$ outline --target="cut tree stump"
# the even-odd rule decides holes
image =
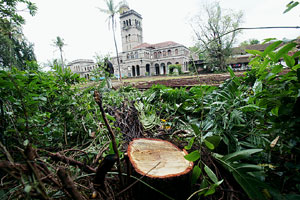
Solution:
[[[173,144],[165,140],[145,138],[138,138],[130,142],[127,152],[131,163],[136,172],[143,176],[141,179],[173,199],[183,199],[188,196],[190,188],[189,176],[193,166],[193,162],[188,161],[183,157],[188,154],[185,150],[182,150]],[[159,193],[140,183],[138,189],[133,191],[138,193],[138,198],[147,199],[165,199]]]

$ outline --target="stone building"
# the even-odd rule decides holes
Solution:
[[[75,60],[69,63],[68,62],[68,66],[73,73],[77,73],[82,77],[89,79],[90,79],[92,71],[98,67],[97,64],[95,64],[93,60],[87,59],[77,59],[79,60]]]
[[[143,40],[143,31],[142,16],[138,13],[128,7],[128,5],[121,6],[120,21],[121,32],[122,46],[122,51],[119,55],[120,67],[122,76],[134,77],[137,76],[148,76],[168,74],[169,70],[168,66],[172,64],[180,64],[182,67],[182,71],[184,72],[188,71],[188,64],[191,59],[191,53],[189,49],[183,45],[172,41],[168,41],[154,44],[144,43]],[[112,61],[115,70],[115,74],[118,74],[117,58],[113,56]]]
[[[191,54],[190,50],[183,45],[172,41],[168,41],[154,44],[144,43],[143,40],[143,31],[142,16],[134,10],[130,9],[128,5],[125,4],[120,7],[120,22],[122,46],[122,52],[119,53],[119,60],[122,77],[151,76],[169,74],[169,65],[174,64],[180,64],[182,72],[188,72],[188,65],[192,58],[197,61],[197,57]],[[90,70],[95,68],[96,64],[89,60],[75,60],[68,65],[73,72],[78,73],[83,77],[90,78]],[[116,77],[119,75],[117,57],[112,57],[111,61],[114,67],[114,73]]]

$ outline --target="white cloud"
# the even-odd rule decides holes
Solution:
[[[67,45],[64,49],[67,60],[70,61],[81,58],[88,59],[92,59],[97,53],[104,54],[110,53],[115,54],[112,32],[108,29],[108,25],[106,20],[107,16],[99,11],[97,7],[105,8],[105,3],[101,0],[53,0],[49,1],[41,0],[31,0],[38,5],[38,11],[37,15],[33,17],[26,15],[26,24],[24,27],[24,33],[30,41],[35,44],[35,52],[39,61],[44,62],[59,57],[58,53],[52,45],[54,39],[58,36],[62,37]],[[172,40],[190,47],[193,43],[192,38],[193,34],[190,28],[188,18],[201,11],[201,4],[208,1],[191,0],[187,1],[177,0],[127,0],[130,7],[142,15],[143,19],[143,26],[144,42],[155,43]],[[245,17],[243,27],[270,26],[287,26],[291,25],[296,26],[300,26],[299,6],[287,14],[282,15],[285,6],[290,0],[253,0],[249,1],[241,0],[220,0],[221,6],[224,8],[244,11]],[[265,30],[245,31],[239,38],[239,42],[251,38],[256,38],[260,40],[271,37],[275,37],[281,39],[284,37],[289,38],[294,38],[300,35],[300,29],[292,29],[286,30],[275,29],[273,30]],[[116,35],[120,52],[121,48],[119,25],[119,21],[117,17],[118,28]]]

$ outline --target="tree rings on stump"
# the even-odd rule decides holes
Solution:
[[[135,170],[135,171],[144,176],[143,180],[152,185],[157,189],[162,192],[170,196],[175,199],[184,198],[188,192],[190,184],[189,179],[189,174],[193,167],[193,163],[185,159],[184,156],[188,154],[185,150],[182,150],[173,144],[167,141],[158,139],[142,138],[132,140],[128,146],[127,152],[131,163]],[[139,191],[147,195],[142,197],[148,199],[157,197],[158,193],[151,195],[149,193],[149,188],[139,188]],[[147,187],[141,185],[139,187]]]

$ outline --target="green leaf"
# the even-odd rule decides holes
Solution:
[[[218,183],[218,179],[214,172],[206,165],[205,164],[204,170],[209,177],[214,183]]]
[[[202,171],[201,172],[201,168],[197,165],[193,168],[191,182],[192,186],[193,185],[196,183],[200,176]]]
[[[271,112],[272,114],[278,117],[279,106],[276,107],[271,110]]]
[[[300,68],[300,64],[297,64],[299,65],[295,65],[293,68],[292,66],[292,70],[296,70],[295,71]]]
[[[246,52],[250,54],[257,55],[263,56],[261,55],[264,53],[258,50],[252,50],[246,49]]]
[[[247,194],[251,200],[264,200],[266,199],[262,193],[262,188],[265,188],[265,184],[257,179],[253,177],[248,174],[232,172],[235,179]]]
[[[249,105],[243,106],[238,109],[241,110],[243,112],[254,112],[260,109],[261,109],[261,108],[255,105],[251,104]]]
[[[205,196],[211,195],[215,193],[215,188],[217,188],[213,186],[209,189],[208,190],[204,195]]]
[[[300,55],[300,51],[298,51],[296,52],[292,55],[293,60],[294,59],[295,59],[299,57]]]
[[[252,154],[257,153],[262,151],[264,149],[248,149],[246,150],[238,151],[224,156],[221,158],[223,161],[230,162],[236,161],[250,157]]]
[[[277,74],[282,71],[283,67],[282,65],[276,65],[273,67],[271,72],[275,74]]]
[[[201,134],[199,128],[196,124],[191,124],[191,126],[194,131],[196,135],[200,135]]]
[[[31,185],[26,185],[24,189],[25,194],[26,193],[29,193],[31,191],[32,187]]]
[[[255,95],[258,93],[262,91],[262,82],[260,80],[256,80],[255,84],[254,82],[253,90]]]
[[[275,42],[274,42],[267,47],[266,48],[263,53],[262,56],[264,57],[270,53],[268,52],[271,52],[275,50],[282,42],[283,41],[277,41]]]
[[[257,165],[245,163],[240,163],[236,164],[232,164],[233,167],[240,172],[246,172],[261,171],[263,170],[263,167]]]
[[[282,55],[287,55],[289,51],[293,49],[296,45],[296,43],[289,43],[285,45],[281,48],[280,49],[276,54],[276,55],[273,61],[276,62],[281,58],[284,56]]]
[[[271,41],[276,40],[278,39],[275,38],[268,38],[264,39],[265,40],[261,43],[264,44],[265,44]]]
[[[194,161],[198,160],[201,156],[198,150],[196,150],[192,152],[187,155],[184,156],[184,157],[186,160],[194,162]]]
[[[231,78],[237,77],[236,76],[234,73],[234,72],[231,67],[228,67],[227,70],[229,71]]]
[[[221,136],[215,135],[207,137],[206,136],[205,140],[211,143],[212,145],[213,143],[214,148],[218,147],[219,144],[222,139]]]
[[[292,68],[295,64],[295,59],[294,59],[291,57],[287,55],[283,55],[284,60],[288,67]]]
[[[224,181],[222,180],[212,185],[211,186],[209,190],[203,195],[206,196],[216,193],[215,192],[216,187],[217,187]]]
[[[106,113],[106,116],[108,120],[115,122],[116,120],[114,117]]]
[[[185,148],[183,149],[190,150],[194,142],[195,138],[194,136],[192,139],[191,138],[187,146],[183,147]]]
[[[290,3],[285,6],[287,7],[286,10],[283,12],[284,14],[288,12],[292,9],[298,5],[299,5],[299,2],[297,2],[291,1]]]
[[[205,145],[211,150],[213,150],[215,148],[213,144],[206,140],[204,140]]]

